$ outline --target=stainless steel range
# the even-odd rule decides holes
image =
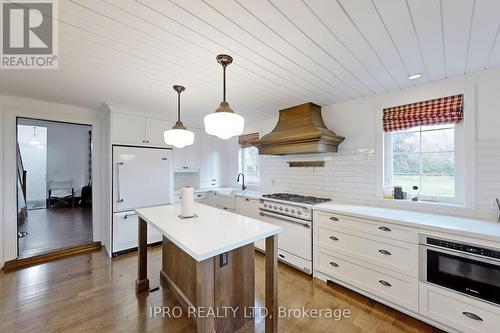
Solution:
[[[312,210],[313,206],[331,200],[327,198],[320,198],[286,193],[264,194],[259,205],[260,215],[263,220],[283,227],[283,231],[278,237],[278,254],[280,261],[288,264],[308,274],[312,273],[312,223],[313,217]],[[256,247],[265,252],[265,246],[264,241],[256,242]]]

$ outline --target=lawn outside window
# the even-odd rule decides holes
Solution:
[[[454,123],[441,125],[419,126],[400,131],[384,132],[384,187],[402,186],[405,192],[412,193],[413,186],[419,186],[419,200],[459,204],[461,199],[458,171],[456,141],[457,143],[457,127]]]

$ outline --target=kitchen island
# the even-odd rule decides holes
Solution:
[[[266,238],[266,279],[265,284],[266,332],[277,332],[277,236],[281,231],[281,227],[201,204],[195,203],[193,208],[198,217],[186,219],[179,218],[181,210],[180,204],[168,205],[137,209],[139,217],[138,231],[138,277],[135,290],[139,293],[149,290],[149,281],[147,277],[147,227],[148,223],[163,235],[161,281],[169,287],[189,314],[196,313],[197,332],[211,333],[216,332],[234,332],[253,321],[252,314],[255,303],[255,281],[254,242]],[[218,315],[222,310],[230,312],[223,316]]]

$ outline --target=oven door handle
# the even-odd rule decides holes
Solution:
[[[291,217],[278,214],[265,211],[261,210],[259,213],[260,216],[266,216],[271,217],[301,225],[304,227],[309,228],[311,228],[311,224],[306,221]]]

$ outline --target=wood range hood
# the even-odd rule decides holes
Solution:
[[[277,124],[271,132],[263,136],[255,145],[258,149],[260,155],[279,155],[292,154],[313,153],[338,152],[338,146],[345,138],[337,135],[327,128],[323,121],[321,113],[321,107],[315,104],[309,102],[304,104],[284,109],[279,111],[279,119]]]

